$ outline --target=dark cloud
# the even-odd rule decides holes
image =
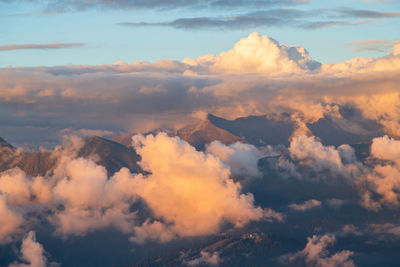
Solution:
[[[341,9],[337,11],[339,12],[338,13],[343,15],[345,17],[363,18],[368,19],[390,18],[400,17],[400,12],[385,12],[370,10],[345,9]]]
[[[44,1],[36,0],[35,2],[44,8],[45,12],[41,14],[61,13],[75,11],[80,11],[92,9],[168,9],[191,8],[214,8],[231,9],[243,7],[248,8],[255,8],[266,7],[274,5],[288,5],[309,3],[309,0],[212,0],[208,1],[194,0],[120,0],[113,1],[105,0],[84,1],[72,0],[64,0],[58,1],[54,0]],[[9,3],[12,1],[5,0],[1,0],[0,3]],[[24,0],[20,0],[19,2],[24,2]]]
[[[56,49],[66,48],[75,47],[80,47],[86,45],[83,43],[50,43],[46,44],[20,44],[22,45],[12,44],[0,46],[0,51],[22,50],[30,50],[35,49],[39,50]]]
[[[237,29],[246,29],[261,26],[270,26],[291,27],[307,29],[315,29],[342,26],[350,26],[372,22],[377,19],[392,18],[400,17],[400,13],[394,12],[381,12],[370,10],[364,10],[346,9],[343,8],[339,9],[326,9],[312,10],[290,9],[277,9],[260,11],[228,16],[204,17],[180,18],[171,21],[157,22],[125,22],[118,24],[122,26],[141,27],[149,27],[153,26],[170,27],[178,29],[228,29],[232,30]]]
[[[169,22],[157,22],[153,23],[145,22],[126,22],[118,24],[124,26],[141,27],[154,26],[171,27],[179,29],[208,29],[212,28],[219,29],[241,29],[262,26],[275,26],[294,25],[298,23],[295,18],[303,17],[308,12],[292,9],[276,9],[278,10],[273,10],[253,12],[245,14],[229,16],[213,17],[180,18]]]

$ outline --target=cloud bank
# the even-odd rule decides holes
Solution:
[[[134,146],[142,157],[141,166],[146,170],[151,171],[151,175],[144,177],[136,177],[135,182],[135,191],[149,206],[156,216],[164,221],[164,226],[171,233],[180,237],[206,235],[218,232],[224,222],[231,223],[236,227],[240,227],[252,221],[257,221],[265,219],[275,219],[279,221],[283,219],[282,215],[253,206],[254,200],[252,194],[241,194],[241,184],[233,182],[229,177],[230,172],[219,159],[211,155],[198,152],[187,143],[177,138],[171,138],[164,134],[159,134],[155,136],[133,136]],[[154,224],[145,224],[135,230],[144,233],[149,228],[161,228],[157,220]],[[142,234],[141,239],[145,238]],[[147,237],[154,238],[152,235]]]
[[[386,133],[393,136],[400,136],[398,92],[400,60],[397,43],[393,48],[391,53],[381,58],[356,58],[349,61],[336,63],[318,63],[301,47],[281,44],[269,37],[254,33],[239,41],[231,50],[215,55],[207,55],[196,58],[187,58],[182,61],[165,60],[153,63],[145,62],[135,62],[128,64],[120,62],[110,65],[88,66],[72,66],[17,68],[4,68],[0,70],[0,99],[3,104],[3,112],[0,119],[4,127],[3,132],[10,135],[12,140],[18,137],[10,133],[17,131],[21,132],[21,137],[16,142],[27,139],[20,127],[31,127],[31,138],[48,138],[47,142],[55,142],[57,133],[67,128],[80,129],[96,129],[110,132],[129,131],[148,131],[152,128],[182,126],[193,119],[186,115],[202,112],[214,114],[229,118],[243,116],[285,112],[298,113],[299,125],[328,116],[346,126],[360,132],[366,132],[365,126],[359,124],[359,117],[351,121],[341,113],[341,109],[350,107],[359,112],[361,118],[373,120],[382,125]]]
[[[9,170],[0,174],[0,211],[1,215],[0,242],[5,243],[10,242],[32,224],[31,217],[41,213],[56,229],[55,234],[63,238],[73,235],[82,236],[97,230],[113,228],[131,236],[131,241],[141,243],[148,241],[165,242],[178,238],[200,236],[215,234],[229,226],[240,228],[251,222],[258,221],[283,221],[283,215],[268,208],[264,209],[255,205],[253,195],[249,193],[242,193],[241,185],[231,179],[229,168],[217,157],[204,152],[200,152],[184,141],[161,133],[157,135],[137,135],[133,137],[133,145],[141,158],[140,165],[149,174],[132,174],[125,167],[108,178],[106,169],[90,159],[77,157],[77,152],[83,144],[82,140],[70,137],[68,146],[56,148],[52,155],[58,159],[58,166],[46,176],[29,177],[18,168]],[[144,218],[139,216],[140,210],[131,208],[134,204],[142,209],[149,208],[151,214]]]

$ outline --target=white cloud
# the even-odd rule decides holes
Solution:
[[[264,156],[262,152],[257,148],[255,146],[238,142],[234,143],[230,145],[225,145],[218,141],[214,141],[206,146],[206,152],[211,154],[217,157],[227,164],[230,168],[232,173],[242,175],[259,176],[260,174],[258,168],[258,160]]]
[[[322,202],[314,199],[310,199],[312,200],[308,200],[300,204],[290,204],[289,207],[290,208],[296,211],[304,211],[312,209],[318,207],[320,207],[322,203],[320,203]]]
[[[204,265],[204,264],[208,266],[218,266],[222,261],[223,260],[219,257],[219,253],[217,252],[212,253],[205,251],[201,251],[200,253],[200,257],[191,260],[185,261],[184,260],[185,265],[189,266],[193,266]]]
[[[24,222],[30,220],[30,216],[48,210],[42,215],[56,227],[56,233],[63,237],[74,235],[82,236],[90,232],[111,227],[130,235],[133,242],[142,243],[148,240],[166,242],[176,238],[217,234],[223,225],[229,224],[235,227],[241,227],[252,221],[283,221],[283,215],[268,208],[255,207],[253,195],[249,193],[245,194],[241,192],[241,185],[230,178],[230,171],[222,161],[213,155],[196,151],[194,147],[178,138],[172,138],[162,133],[155,136],[151,135],[145,136],[138,135],[133,137],[135,149],[141,157],[141,165],[150,174],[132,174],[125,167],[109,178],[106,169],[90,159],[77,157],[77,152],[82,145],[82,139],[75,137],[66,138],[66,146],[56,148],[52,154],[57,160],[56,168],[45,176],[29,177],[21,170],[15,169],[0,173],[0,210],[2,223],[0,229],[0,242],[9,242],[14,234],[19,233]],[[136,213],[131,207],[139,198],[150,208],[154,215],[149,217],[144,223],[138,225]],[[21,213],[17,212],[16,207]]]
[[[27,123],[41,133],[39,138],[51,137],[65,128],[94,129],[109,131],[124,131],[140,130],[163,126],[171,128],[190,122],[192,113],[212,113],[229,118],[270,113],[290,112],[298,114],[295,118],[300,126],[327,116],[333,117],[344,127],[350,131],[365,132],[362,124],[342,119],[339,109],[344,106],[350,106],[361,111],[363,117],[374,120],[383,125],[386,133],[395,136],[400,136],[398,83],[400,82],[398,45],[395,46],[392,53],[380,58],[360,58],[349,61],[323,65],[310,72],[312,60],[302,48],[282,45],[268,37],[254,33],[238,42],[233,49],[216,56],[209,55],[194,59],[186,59],[182,61],[164,60],[152,63],[146,62],[121,63],[95,66],[75,66],[8,68],[0,69],[0,100],[7,104],[1,119],[4,123],[2,129],[15,132],[15,123]],[[42,130],[43,121],[50,129]],[[63,128],[53,126],[61,123]]]
[[[7,196],[0,194],[0,244],[10,242],[13,235],[21,231],[21,227],[24,221],[24,220],[21,214],[20,214],[11,207],[9,205],[7,202]]]
[[[315,69],[319,67],[319,63],[313,61],[306,50],[302,47],[281,45],[279,42],[266,36],[262,36],[255,32],[244,38],[234,45],[233,49],[226,52],[223,52],[215,58],[215,62],[211,69],[212,71],[234,73],[267,73],[265,74],[297,73]]]
[[[21,260],[22,260],[29,263],[28,264],[22,263],[13,263],[8,266],[11,267],[44,267],[48,266],[47,263],[47,259],[45,255],[44,254],[45,252],[42,245],[36,241],[36,237],[35,232],[31,231],[30,231],[25,238],[22,243],[21,248]]]
[[[313,136],[309,137],[302,135],[293,138],[289,147],[290,156],[295,160],[317,172],[329,171],[334,174],[342,175],[345,177],[351,177],[359,175],[361,166],[358,162],[354,154],[354,150],[348,145],[343,145],[336,148],[333,146],[325,146]]]
[[[354,267],[355,265],[352,259],[349,258],[355,253],[351,251],[346,250],[340,251],[334,254],[331,254],[328,249],[329,246],[333,246],[336,241],[335,236],[331,235],[327,235],[319,236],[315,235],[308,239],[308,241],[304,249],[300,251],[293,254],[287,254],[280,257],[279,260],[283,263],[290,263],[305,264],[305,266],[326,267]]]
[[[383,162],[374,166],[373,170],[361,178],[360,184],[365,186],[361,187],[363,191],[363,196],[362,205],[371,210],[376,210],[380,209],[382,205],[386,205],[390,207],[399,207],[400,203],[399,201],[400,197],[399,191],[400,189],[400,141],[384,136],[385,137],[374,138],[371,147],[371,156],[380,160],[387,161],[389,162]]]
[[[187,143],[177,138],[172,138],[162,133],[156,136],[150,135],[145,136],[138,135],[133,137],[133,145],[142,159],[141,166],[152,173],[143,177],[139,175],[135,179],[135,191],[147,204],[151,209],[156,217],[160,218],[165,224],[165,228],[157,222],[152,224],[146,223],[140,228],[140,241],[144,238],[143,233],[150,232],[146,229],[166,229],[178,236],[195,236],[212,234],[218,232],[223,223],[227,222],[231,223],[236,227],[240,227],[252,221],[257,221],[265,219],[273,219],[282,220],[282,215],[254,206],[253,195],[241,193],[241,185],[235,182],[229,178],[230,172],[219,159],[214,156],[197,151]],[[147,238],[165,239],[165,237],[154,237],[154,232]],[[170,233],[166,237],[172,237]]]

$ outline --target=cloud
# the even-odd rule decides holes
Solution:
[[[314,199],[310,199],[312,200],[308,200],[303,203],[299,204],[290,204],[289,207],[290,208],[296,211],[304,211],[315,208],[316,207],[320,207],[322,203],[320,203],[322,202]]]
[[[230,1],[222,0],[203,1],[197,0],[192,0],[188,1],[176,0],[171,1],[163,0],[154,0],[146,1],[136,0],[128,1],[120,0],[114,1],[102,0],[88,1],[66,0],[59,1],[50,1],[43,5],[41,5],[39,0],[39,6],[44,6],[44,11],[39,14],[47,14],[62,13],[76,11],[81,11],[93,9],[107,10],[114,9],[153,9],[157,10],[174,9],[194,9],[192,8],[201,9],[208,9],[215,8],[232,9],[244,7],[249,8],[253,8],[266,7],[274,5],[284,5],[303,4],[309,2],[308,0],[284,0],[280,1],[276,0],[247,0],[249,1],[239,0]]]
[[[12,205],[21,205],[30,202],[31,196],[31,190],[29,181],[24,172],[19,169],[13,169],[6,172],[0,174],[0,191],[8,195],[8,202]]]
[[[372,229],[374,233],[385,236],[389,236],[393,237],[397,239],[400,238],[400,226],[395,224],[389,223],[385,223],[383,224],[373,224],[369,225]]]
[[[86,44],[80,43],[49,43],[47,44],[24,44],[20,45],[14,44],[4,45],[0,46],[0,51],[22,50],[39,50],[58,49],[84,46]]]
[[[124,22],[117,24],[121,26],[134,27],[169,27],[186,30],[197,30],[212,29],[227,30],[248,29],[260,26],[276,26],[280,27],[285,26],[294,26],[301,23],[296,18],[305,16],[304,11],[293,9],[278,9],[272,10],[258,11],[244,14],[212,17],[202,17],[180,18],[171,21],[157,22]]]
[[[253,33],[246,38],[241,39],[238,43],[237,42],[231,51],[223,52],[216,58],[213,68],[217,71],[239,73],[253,72],[258,73],[272,73],[276,72],[281,73],[294,73],[299,72],[302,70],[312,70],[319,67],[319,63],[313,61],[304,48],[293,46],[280,45],[277,41],[267,37],[268,36],[261,36],[257,33]],[[257,58],[253,56],[257,54]]]
[[[133,137],[135,149],[141,158],[140,164],[149,174],[132,174],[124,167],[109,178],[105,168],[86,158],[77,157],[77,152],[82,145],[82,140],[76,136],[66,138],[64,147],[56,147],[51,156],[57,158],[57,167],[45,176],[29,177],[19,169],[13,169],[0,173],[0,242],[8,243],[14,235],[22,231],[23,224],[35,225],[33,216],[40,214],[49,222],[55,226],[55,233],[64,238],[71,235],[82,236],[97,230],[113,228],[131,236],[131,242],[143,243],[149,240],[160,242],[167,242],[176,238],[208,235],[215,234],[229,225],[238,228],[254,221],[282,221],[285,216],[270,209],[255,206],[253,194],[241,192],[241,185],[231,179],[229,168],[218,158],[208,153],[196,151],[194,147],[178,138],[169,137],[163,132],[156,136],[150,135],[146,136],[138,135]],[[240,153],[247,153],[245,145],[238,145]],[[148,215],[143,215],[146,208],[150,211]],[[132,209],[133,204],[138,208]]]
[[[101,137],[106,136],[110,136],[114,135],[114,132],[106,130],[86,129],[77,129],[77,130],[70,128],[66,128],[60,131],[62,134],[69,135],[75,135],[83,137],[88,137],[97,136]]]
[[[363,41],[358,41],[347,43],[345,44],[351,47],[354,51],[358,52],[367,51],[384,52],[388,52],[397,42],[398,41],[378,40],[361,40]]]
[[[300,135],[293,138],[290,144],[289,149],[290,154],[293,159],[299,161],[299,163],[317,172],[328,171],[335,175],[341,175],[349,178],[360,174],[361,165],[358,163],[353,150],[349,145],[342,145],[336,148],[332,146],[325,146],[314,137],[315,136],[308,137],[304,135]]]
[[[229,166],[233,174],[243,175],[258,176],[260,175],[258,168],[258,160],[264,156],[262,152],[252,145],[237,142],[228,146],[223,144],[218,141],[214,141],[206,146],[206,152],[211,154],[217,157],[224,162]]]
[[[400,12],[386,12],[371,10],[361,9],[357,9],[341,8],[343,9],[338,9],[338,13],[342,15],[348,17],[346,16],[361,18],[369,19],[386,18],[393,18],[400,17]]]
[[[133,175],[128,170],[123,168],[113,176],[108,178],[105,168],[96,164],[90,160],[79,158],[73,160],[66,164],[63,171],[65,176],[60,179],[53,189],[53,202],[64,205],[64,210],[56,212],[49,220],[57,226],[57,233],[66,236],[71,234],[76,235],[84,235],[88,232],[109,227],[113,227],[125,233],[130,233],[132,222],[135,218],[135,212],[130,211],[130,206],[135,200],[135,195],[132,188],[133,182]]]
[[[200,253],[200,257],[187,261],[183,262],[188,266],[192,266],[205,265],[203,264],[210,266],[218,266],[222,261],[220,257],[218,252],[210,253],[205,251],[201,251]]]
[[[9,205],[7,202],[7,198],[4,194],[0,194],[0,244],[10,242],[13,235],[19,232],[24,221],[23,217],[16,211],[11,207]]]
[[[210,113],[231,119],[243,116],[287,112],[298,115],[293,116],[300,129],[306,129],[307,123],[329,118],[339,123],[343,129],[373,133],[377,131],[368,129],[362,121],[372,120],[384,127],[385,133],[395,136],[400,136],[398,104],[400,97],[398,90],[400,58],[395,46],[392,53],[380,58],[358,58],[345,62],[321,65],[314,61],[303,47],[281,44],[269,37],[254,33],[239,41],[232,49],[217,55],[207,55],[196,58],[187,58],[181,61],[134,62],[130,64],[119,62],[110,65],[13,68],[0,68],[0,99],[4,105],[0,116],[3,137],[18,145],[35,139],[35,144],[45,141],[53,144],[59,140],[64,128],[93,129],[116,132],[128,132],[149,131],[157,127],[178,128],[193,121],[191,113]],[[357,116],[343,117],[342,108],[354,110]]]
[[[213,234],[218,232],[224,223],[230,223],[237,227],[241,227],[250,222],[266,219],[282,220],[282,215],[254,206],[253,195],[241,193],[241,186],[229,178],[230,172],[219,159],[214,156],[197,151],[187,143],[177,138],[172,138],[163,133],[156,136],[150,135],[145,136],[138,135],[133,137],[133,144],[137,152],[142,158],[140,165],[152,173],[146,177],[139,176],[135,178],[135,191],[148,205],[156,217],[163,221],[165,226],[160,225],[160,221],[152,224],[146,223],[139,228],[140,241],[144,238],[168,241],[168,237],[172,237],[171,232],[178,236],[196,236]],[[160,232],[161,237],[154,236],[155,232]],[[158,229],[155,231],[150,231],[146,229]],[[143,235],[149,233],[148,237]]]
[[[29,264],[21,263],[17,263],[15,262],[9,265],[9,267],[45,267],[50,265],[47,265],[47,259],[45,255],[44,254],[45,252],[42,245],[36,241],[36,237],[35,232],[31,231],[30,231],[25,238],[22,243],[21,248],[21,260],[28,263]],[[54,263],[51,265],[55,266]]]
[[[315,235],[308,239],[308,241],[304,249],[300,251],[293,254],[287,254],[280,257],[279,261],[283,263],[299,264],[307,266],[335,267],[343,266],[344,267],[355,267],[353,260],[349,258],[354,254],[352,251],[345,250],[332,254],[326,249],[330,246],[333,246],[336,240],[335,236],[331,235],[325,235],[321,236]]]
[[[374,166],[373,170],[361,178],[360,185],[363,192],[363,196],[362,205],[368,209],[378,211],[383,204],[389,207],[396,208],[400,205],[399,198],[400,200],[400,195],[398,192],[400,188],[400,141],[385,136],[378,138],[374,138],[371,147],[371,157],[382,161]]]
[[[122,26],[135,27],[169,27],[186,30],[202,30],[206,29],[231,30],[236,30],[251,29],[255,27],[269,26],[270,27],[290,27],[311,30],[323,28],[342,26],[353,26],[367,23],[371,23],[381,19],[397,18],[400,17],[400,12],[383,12],[371,10],[363,10],[347,8],[332,8],[308,10],[289,8],[281,9],[260,10],[247,13],[237,14],[222,15],[211,17],[192,17],[178,18],[170,21],[148,22],[123,22],[118,24]]]

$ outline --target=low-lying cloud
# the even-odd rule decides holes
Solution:
[[[47,259],[45,255],[45,251],[42,245],[36,241],[36,236],[34,231],[30,231],[27,235],[22,242],[21,248],[21,252],[20,259],[29,264],[15,262],[10,264],[9,267],[38,267],[55,266],[59,266],[58,264],[51,262],[53,263],[48,264]]]
[[[108,178],[106,169],[90,159],[76,157],[76,152],[82,145],[82,140],[70,137],[68,146],[56,148],[52,155],[58,158],[58,166],[46,176],[29,177],[19,169],[12,169],[0,174],[0,211],[1,215],[0,242],[5,243],[9,242],[31,224],[27,223],[32,215],[42,214],[56,229],[55,233],[61,237],[65,238],[71,235],[82,236],[97,230],[113,228],[131,236],[132,241],[142,243],[148,240],[166,242],[177,238],[209,235],[217,233],[229,225],[239,229],[252,221],[283,221],[283,215],[268,208],[264,209],[255,205],[253,195],[249,193],[242,193],[241,185],[231,179],[229,168],[217,157],[207,153],[197,151],[185,141],[161,133],[155,136],[151,135],[137,135],[133,137],[133,145],[141,158],[140,165],[149,174],[133,174],[125,167]],[[138,210],[130,209],[134,203],[141,203],[151,211],[152,216],[148,217],[141,223],[138,217]]]
[[[192,236],[207,235],[218,232],[223,223],[230,223],[239,228],[252,221],[257,221],[265,219],[275,219],[279,221],[283,219],[282,215],[268,211],[254,205],[254,197],[250,194],[241,194],[241,185],[229,179],[230,172],[219,159],[211,155],[196,151],[193,147],[178,138],[172,138],[164,134],[133,137],[134,146],[142,158],[141,166],[152,173],[148,176],[135,178],[135,191],[148,205],[156,217],[164,221],[165,228],[177,236]],[[156,227],[145,224],[144,228]]]
[[[296,253],[292,254],[288,254],[280,257],[279,260],[283,263],[295,264],[298,266],[316,266],[337,267],[341,266],[346,267],[354,267],[355,265],[351,258],[354,252],[347,250],[340,251],[335,253],[336,254],[331,254],[328,249],[329,246],[333,246],[336,241],[336,237],[333,235],[323,235],[321,236],[315,235],[308,239],[308,241],[304,249]]]

